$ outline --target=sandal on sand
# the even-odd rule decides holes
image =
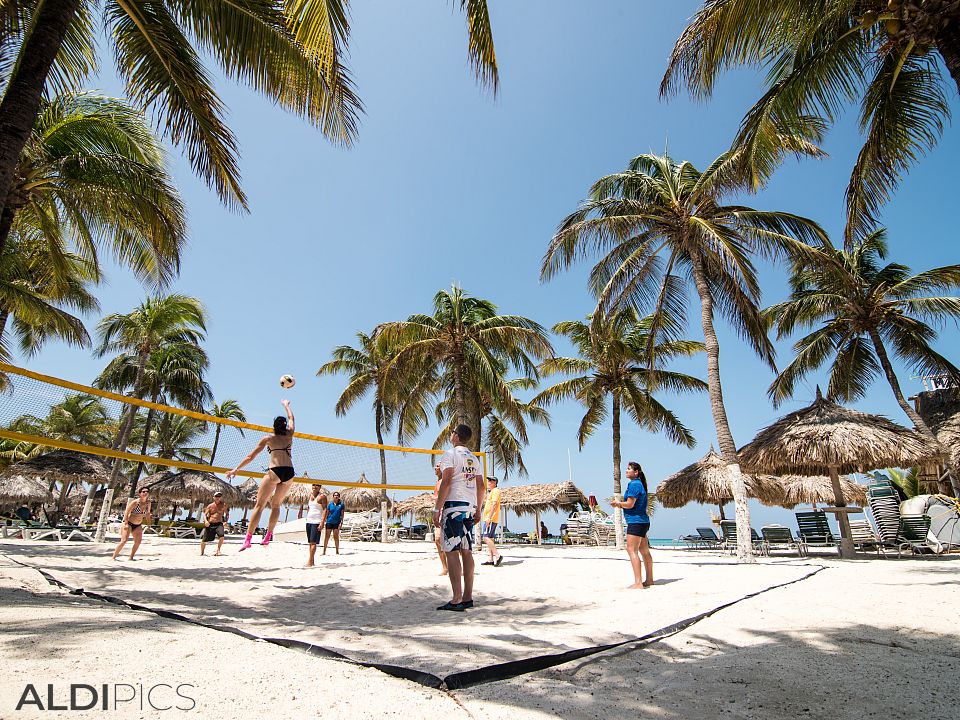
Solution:
[[[437,610],[441,610],[458,612],[462,612],[466,609],[464,603],[456,603],[448,602],[443,605],[436,608]]]

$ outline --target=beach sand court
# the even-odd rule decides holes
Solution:
[[[649,590],[625,590],[631,576],[626,556],[611,548],[507,547],[501,568],[478,567],[475,609],[459,614],[435,611],[450,590],[428,543],[345,544],[341,556],[326,555],[316,569],[304,569],[305,546],[282,542],[240,553],[231,542],[222,557],[199,557],[197,543],[148,538],[139,561],[110,561],[111,545],[9,541],[0,543],[0,616],[4,655],[16,672],[0,685],[0,716],[6,717],[23,682],[70,667],[85,678],[178,675],[204,688],[223,686],[237,702],[219,717],[244,717],[246,710],[280,716],[335,717],[401,717],[584,718],[633,713],[640,717],[688,718],[727,713],[736,718],[824,714],[850,719],[877,713],[899,717],[945,717],[960,668],[960,636],[952,609],[960,602],[960,557],[843,562],[827,557],[765,559],[754,565],[738,565],[722,553],[655,550],[657,585]],[[38,569],[66,585],[159,610],[168,610],[212,626],[237,628],[260,638],[283,638],[317,645],[358,661],[389,664],[443,678],[459,672],[636,638],[726,605],[722,609],[651,644],[633,644],[503,680],[445,692],[365,668],[72,594],[43,580]],[[335,704],[312,707],[303,690],[315,682],[337,688]]]

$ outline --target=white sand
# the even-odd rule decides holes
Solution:
[[[26,682],[43,683],[53,674],[69,682],[185,682],[198,686],[199,707],[191,712],[143,713],[144,717],[184,717],[201,711],[225,718],[269,714],[279,717],[437,717],[601,717],[627,713],[642,717],[704,717],[721,713],[741,717],[830,713],[837,717],[866,717],[880,711],[898,717],[948,717],[955,711],[951,690],[960,670],[960,631],[955,619],[960,593],[960,557],[842,562],[828,558],[780,558],[744,567],[715,552],[655,551],[657,585],[649,590],[627,591],[630,575],[627,559],[613,549],[508,547],[502,568],[478,568],[475,609],[462,614],[436,612],[450,591],[428,543],[390,545],[345,543],[342,556],[324,556],[318,569],[304,569],[305,547],[283,542],[237,554],[237,544],[227,544],[225,557],[199,557],[196,543],[147,538],[139,562],[109,561],[110,548],[88,544],[1,542],[0,552],[10,559],[1,566],[0,622],[3,627],[2,657],[13,661],[14,675],[0,680],[0,717],[30,717],[30,712],[10,713]],[[351,658],[398,665],[443,677],[453,672],[636,637],[760,591],[669,638],[640,649],[629,646],[517,678],[446,693],[370,670],[62,593],[11,560],[44,569],[63,583],[265,637],[294,638],[335,650]]]

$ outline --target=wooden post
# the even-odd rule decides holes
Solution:
[[[537,543],[538,545],[542,544],[541,531],[540,516],[540,512],[538,509],[535,513],[535,527]]]
[[[840,553],[840,557],[847,559],[851,559],[855,558],[855,550],[852,539],[852,535],[849,523],[849,516],[844,512],[837,513],[841,536]],[[840,483],[838,472],[836,466],[830,466],[829,470],[829,474],[833,487],[835,506],[840,507],[845,507],[846,503]]]

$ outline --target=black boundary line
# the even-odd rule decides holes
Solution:
[[[139,611],[151,613],[164,618],[236,635],[249,640],[260,641],[357,666],[376,669],[388,675],[412,681],[431,688],[449,691],[510,679],[629,645],[642,648],[676,634],[725,609],[763,594],[807,580],[828,567],[820,566],[802,577],[759,590],[641,636],[613,643],[527,658],[451,674],[443,678],[433,674],[396,665],[360,661],[324,647],[293,639],[261,637],[233,627],[205,623],[172,611],[152,608],[111,596],[71,587],[44,570],[29,565],[8,555],[3,556],[22,567],[38,572],[48,583],[66,591],[72,595],[78,595]]]

